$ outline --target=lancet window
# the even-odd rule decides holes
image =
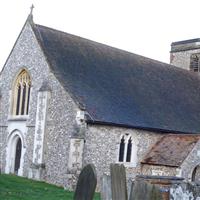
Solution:
[[[13,107],[12,111],[13,115],[28,115],[29,109],[30,94],[31,86],[31,80],[29,75],[26,70],[22,70],[18,76],[15,82],[13,90]]]
[[[123,135],[121,138],[121,140],[119,146],[119,157],[118,161],[121,162],[131,162],[132,150],[132,140],[131,136],[129,137]]]

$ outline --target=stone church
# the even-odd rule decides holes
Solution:
[[[200,160],[200,79],[199,73],[200,67],[200,39],[189,40],[172,43],[171,50],[171,65],[167,64],[66,33],[33,23],[33,15],[30,13],[0,74],[0,167],[1,173],[13,174],[44,181],[73,189],[78,175],[82,167],[89,163],[93,163],[97,169],[98,181],[103,174],[109,174],[109,163],[121,163],[126,166],[128,178],[134,179],[137,174],[152,175],[179,176],[192,181],[198,180],[200,172],[199,168]]]

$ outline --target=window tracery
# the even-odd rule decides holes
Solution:
[[[31,80],[29,75],[26,70],[22,70],[18,76],[15,82],[13,90],[13,105],[12,114],[15,115],[28,115],[29,109],[30,92],[31,86]]]

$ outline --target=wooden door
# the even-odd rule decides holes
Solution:
[[[15,164],[14,171],[17,175],[18,173],[18,171],[20,167],[21,154],[22,146],[21,139],[19,138],[16,145],[16,149],[15,160]]]

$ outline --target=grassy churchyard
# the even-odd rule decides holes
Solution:
[[[73,192],[71,192],[67,191],[60,187],[55,186],[47,183],[34,181],[29,179],[15,176],[11,175],[7,175],[1,174],[0,177],[0,200],[72,200],[73,198]],[[94,200],[100,200],[100,195],[96,193]]]

